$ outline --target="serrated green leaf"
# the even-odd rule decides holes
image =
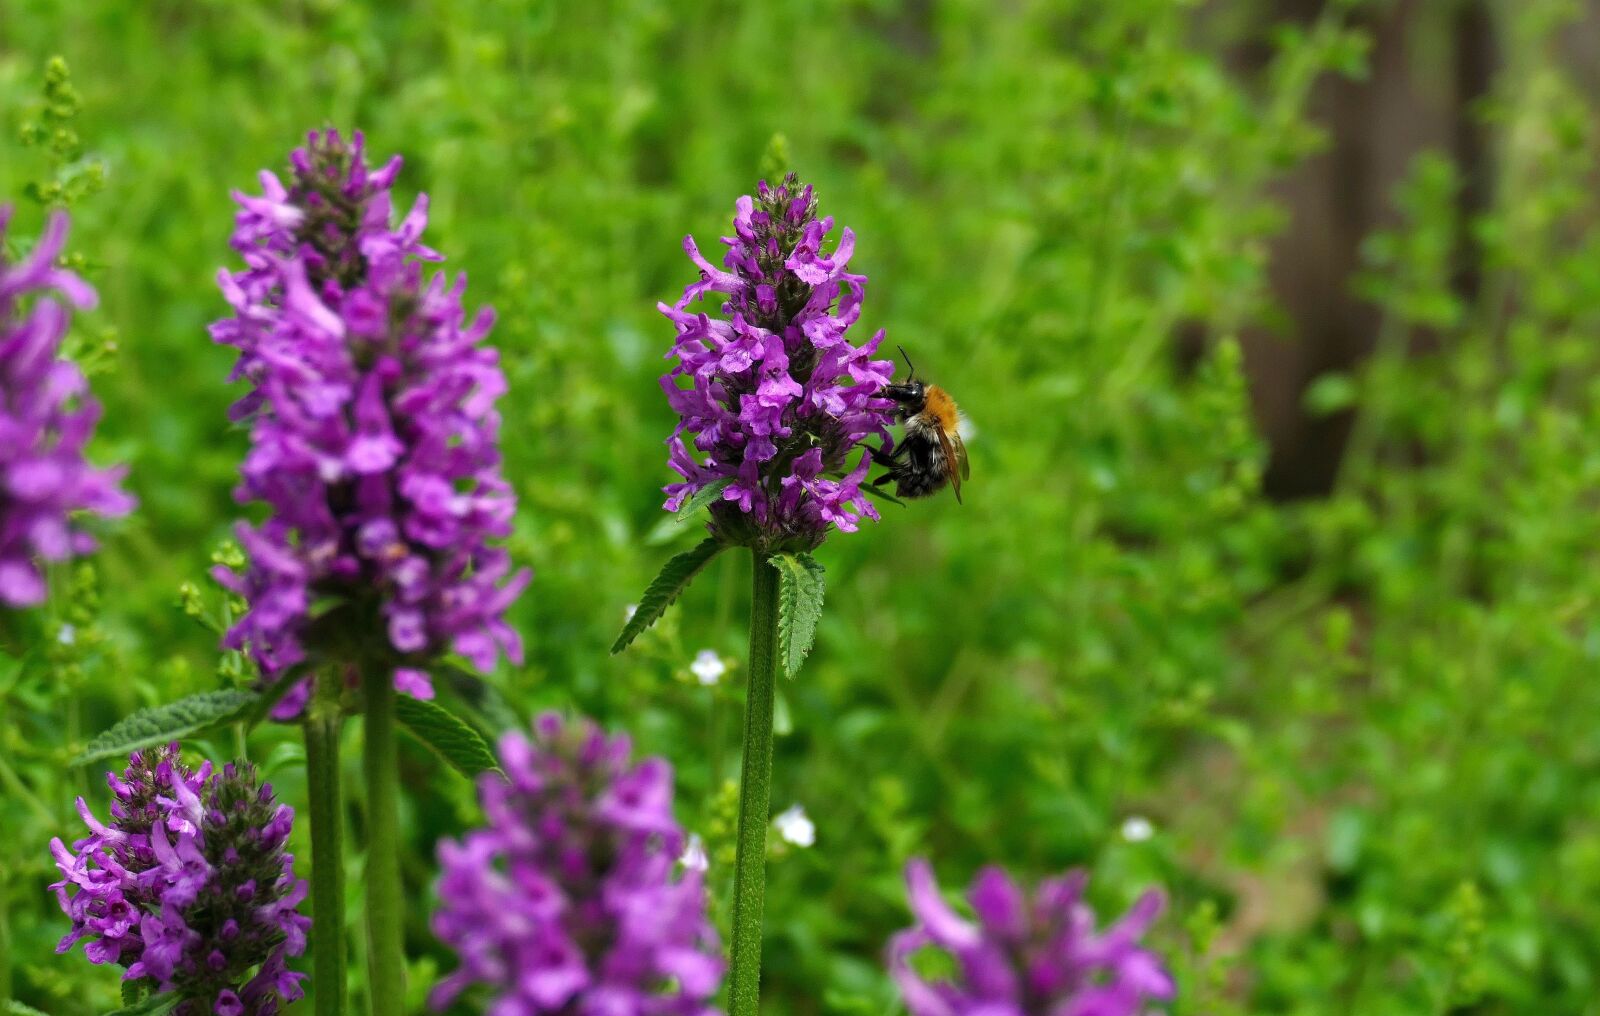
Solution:
[[[824,593],[824,572],[822,566],[809,554],[778,554],[768,560],[780,573],[779,608],[779,654],[788,677],[795,677],[813,646],[817,625],[821,615]]]
[[[105,1016],[164,1016],[174,1010],[182,1000],[176,993],[169,992],[149,997],[132,1005],[105,1014]]]
[[[659,619],[699,572],[726,546],[715,537],[708,537],[694,548],[671,558],[643,594],[635,611],[611,648],[613,654],[619,653]]]
[[[715,480],[703,487],[682,504],[676,514],[677,521],[685,521],[701,510],[721,498],[724,490],[734,481],[735,477],[724,477]]]
[[[498,769],[498,762],[488,742],[479,731],[437,703],[402,695],[396,697],[396,716],[402,725],[447,763],[470,779],[483,772]]]
[[[121,984],[121,996],[124,1006],[130,1006],[145,1000],[150,996],[150,982],[143,979],[123,980]]]
[[[201,693],[170,703],[135,712],[91,740],[83,752],[72,761],[75,766],[114,756],[125,755],[142,748],[187,737],[219,725],[241,719],[260,699],[256,693],[235,688]]]

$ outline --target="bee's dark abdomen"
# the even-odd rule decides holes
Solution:
[[[903,498],[916,498],[931,495],[944,487],[949,479],[945,459],[935,437],[923,429],[917,429],[908,434],[905,440],[905,460],[897,464],[893,472],[896,483],[896,495]]]

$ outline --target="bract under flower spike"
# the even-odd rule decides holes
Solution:
[[[61,560],[93,550],[94,540],[72,518],[78,511],[118,517],[130,511],[136,502],[119,488],[122,469],[100,470],[88,465],[83,452],[101,413],[78,366],[60,355],[61,344],[69,329],[71,308],[91,308],[96,301],[95,291],[76,275],[57,266],[69,225],[65,212],[53,213],[43,236],[23,260],[8,264],[4,252],[11,207],[0,205],[0,606],[25,607],[44,602],[47,590],[41,563]]]
[[[882,330],[857,347],[847,335],[859,319],[867,277],[846,271],[856,240],[847,227],[832,252],[823,252],[834,223],[831,217],[818,218],[814,192],[790,174],[777,188],[761,183],[756,197],[740,197],[722,269],[710,263],[689,236],[683,246],[701,274],[675,305],[660,304],[678,334],[670,356],[678,362],[660,381],[681,421],[668,442],[670,467],[684,479],[666,487],[666,509],[673,510],[710,483],[728,481],[712,511],[712,527],[723,539],[767,551],[813,549],[832,527],[854,532],[861,517],[878,518],[861,486],[869,466],[865,455],[853,465],[849,458],[863,440],[875,436],[887,442],[893,404],[877,394],[893,375],[893,362],[873,358],[883,339]],[[718,316],[695,309],[696,302],[712,293],[723,297]]]
[[[1143,1016],[1154,1011],[1150,1004],[1172,999],[1176,986],[1157,955],[1137,943],[1160,914],[1165,901],[1159,892],[1147,892],[1122,919],[1103,931],[1095,927],[1095,915],[1082,896],[1088,878],[1080,871],[1043,882],[1031,899],[1000,867],[988,867],[978,874],[967,895],[978,920],[975,924],[959,916],[943,901],[928,861],[916,859],[907,866],[909,901],[918,925],[892,937],[888,952],[889,967],[912,1016]],[[912,958],[929,949],[942,952],[955,962],[953,975],[928,979]]]
[[[236,497],[269,506],[267,521],[238,531],[250,562],[244,575],[221,570],[218,578],[247,599],[250,609],[227,636],[230,647],[248,646],[271,678],[318,648],[338,659],[377,655],[394,668],[402,689],[427,696],[427,664],[451,648],[488,670],[501,652],[520,661],[521,641],[503,617],[528,580],[496,542],[510,535],[516,497],[502,475],[495,402],[507,389],[495,350],[482,344],[494,318],[487,307],[467,321],[462,304],[466,276],[424,272],[440,256],[419,241],[428,217],[426,194],[396,224],[390,189],[400,168],[399,156],[371,171],[358,133],[349,143],[330,130],[292,153],[289,182],[263,171],[260,196],[240,194],[233,246],[245,262],[244,270],[219,274],[219,284],[235,314],[211,326],[215,340],[240,350],[233,377],[252,384],[232,413],[251,425],[251,444]],[[337,617],[320,626],[312,618],[313,603],[335,602]],[[381,633],[360,646],[330,644],[351,631]],[[278,715],[297,713],[304,694],[289,697]]]
[[[122,775],[107,774],[114,795],[111,824],[99,823],[81,797],[77,809],[92,833],[68,848],[57,838],[50,844],[62,879],[51,886],[73,926],[57,947],[63,953],[82,939],[91,962],[124,966],[126,980],[146,982],[154,991],[175,993],[181,1000],[175,1016],[274,1016],[283,1004],[300,998],[303,975],[288,971],[285,961],[304,952],[310,921],[296,910],[306,894],[306,884],[292,876],[293,857],[284,850],[293,822],[293,809],[275,802],[270,784],[259,784],[253,766],[229,765],[217,772],[208,761],[196,772],[184,767],[175,744],[134,754]]]
[[[716,935],[709,921],[701,867],[677,865],[686,841],[671,812],[673,781],[671,767],[659,757],[630,762],[630,744],[624,736],[608,737],[590,722],[569,723],[548,713],[535,722],[532,739],[513,731],[501,740],[500,753],[505,775],[485,774],[478,784],[488,826],[441,845],[440,907],[432,922],[436,933],[459,954],[462,965],[433,991],[433,1006],[443,1009],[475,983],[488,987],[490,1012],[503,1016],[588,1013],[594,1016],[711,1016],[722,969]]]

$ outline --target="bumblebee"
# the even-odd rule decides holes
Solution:
[[[879,487],[890,479],[895,481],[895,495],[905,498],[920,498],[936,493],[949,482],[959,503],[961,499],[961,485],[970,473],[966,451],[958,429],[961,418],[956,403],[941,387],[917,381],[914,366],[902,346],[900,352],[907,362],[908,376],[906,382],[885,384],[880,393],[898,404],[897,415],[904,428],[903,440],[890,451],[881,448],[869,450],[872,460],[888,470],[871,483]]]

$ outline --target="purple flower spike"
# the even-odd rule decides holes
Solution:
[[[1121,920],[1103,931],[1096,931],[1094,913],[1082,897],[1087,878],[1081,871],[1042,883],[1031,901],[1002,869],[990,866],[978,874],[967,895],[978,921],[969,923],[943,901],[928,861],[915,859],[907,867],[909,902],[918,925],[892,937],[888,951],[889,968],[912,1016],[1145,1016],[1151,1003],[1172,1000],[1176,986],[1157,955],[1137,944],[1159,915],[1165,902],[1159,891],[1147,892]],[[943,951],[955,965],[954,975],[931,983],[920,974],[912,958],[926,950]]]
[[[626,737],[608,737],[590,722],[567,723],[553,713],[536,720],[532,740],[516,731],[502,738],[500,752],[505,775],[484,774],[478,786],[489,824],[458,841],[441,842],[440,910],[433,917],[434,932],[460,955],[461,966],[434,989],[430,1004],[442,1010],[473,984],[486,984],[494,997],[486,1010],[499,1016],[715,1016],[711,1001],[722,978],[722,965],[699,870],[673,875],[685,838],[672,816],[672,771],[664,760],[651,758],[632,765]]]
[[[44,601],[47,590],[41,562],[60,561],[94,549],[94,540],[71,520],[73,513],[85,511],[115,517],[129,512],[136,502],[120,489],[122,469],[98,470],[87,465],[82,452],[99,419],[100,405],[90,396],[84,375],[76,365],[59,354],[70,323],[70,307],[82,309],[95,305],[96,292],[74,274],[56,266],[69,226],[67,214],[54,212],[40,241],[23,261],[9,265],[3,251],[11,207],[0,206],[0,606],[29,607]]]
[[[860,517],[879,517],[861,487],[870,463],[865,455],[853,469],[848,460],[862,441],[875,435],[888,443],[893,404],[877,395],[894,374],[892,361],[872,359],[884,339],[882,330],[858,347],[846,335],[859,318],[867,278],[846,271],[856,240],[847,228],[830,254],[822,252],[834,219],[817,217],[813,191],[790,174],[776,189],[762,182],[757,197],[740,197],[722,271],[708,262],[690,236],[683,247],[701,273],[675,305],[658,306],[676,327],[677,339],[669,356],[679,361],[660,381],[681,421],[668,441],[670,467],[684,479],[666,487],[666,510],[675,510],[707,485],[728,481],[712,511],[712,528],[725,540],[769,550],[813,550],[832,526],[848,532],[857,529]],[[690,309],[702,296],[721,294],[720,317]],[[686,434],[702,458],[690,453]]]
[[[126,968],[125,980],[147,982],[155,991],[176,993],[182,999],[175,1016],[274,1016],[283,1004],[300,998],[303,975],[287,971],[286,959],[304,953],[310,921],[295,909],[306,895],[306,883],[292,877],[292,857],[283,850],[293,822],[293,809],[275,802],[270,785],[259,784],[254,768],[246,764],[188,770],[174,745],[132,754],[127,770],[107,777],[114,794],[110,825],[100,824],[80,797],[77,808],[92,833],[69,849],[57,838],[50,844],[62,879],[51,886],[73,927],[56,948],[62,953],[84,939],[86,956],[96,964],[114,963]]]
[[[396,226],[390,189],[401,164],[397,156],[375,172],[366,165],[361,134],[348,143],[329,130],[292,154],[289,184],[264,171],[260,196],[236,194],[239,210],[232,242],[246,268],[219,274],[219,285],[235,313],[210,328],[215,340],[240,350],[233,377],[252,384],[231,414],[250,423],[252,448],[243,465],[238,500],[265,502],[271,516],[259,527],[241,526],[239,535],[251,562],[243,575],[221,569],[218,579],[248,600],[249,610],[227,636],[230,648],[249,647],[270,680],[317,649],[339,660],[350,652],[321,644],[321,629],[380,634],[377,648],[395,669],[402,690],[427,697],[429,660],[452,648],[487,670],[501,653],[520,663],[521,641],[502,617],[529,579],[494,542],[510,535],[516,498],[501,472],[496,399],[507,390],[496,351],[481,344],[494,319],[487,307],[469,321],[461,305],[466,279],[423,270],[441,256],[419,242],[428,215],[426,194]],[[317,627],[310,616],[317,601],[338,603],[339,620]],[[294,715],[306,699],[303,688],[285,699],[278,715]]]

